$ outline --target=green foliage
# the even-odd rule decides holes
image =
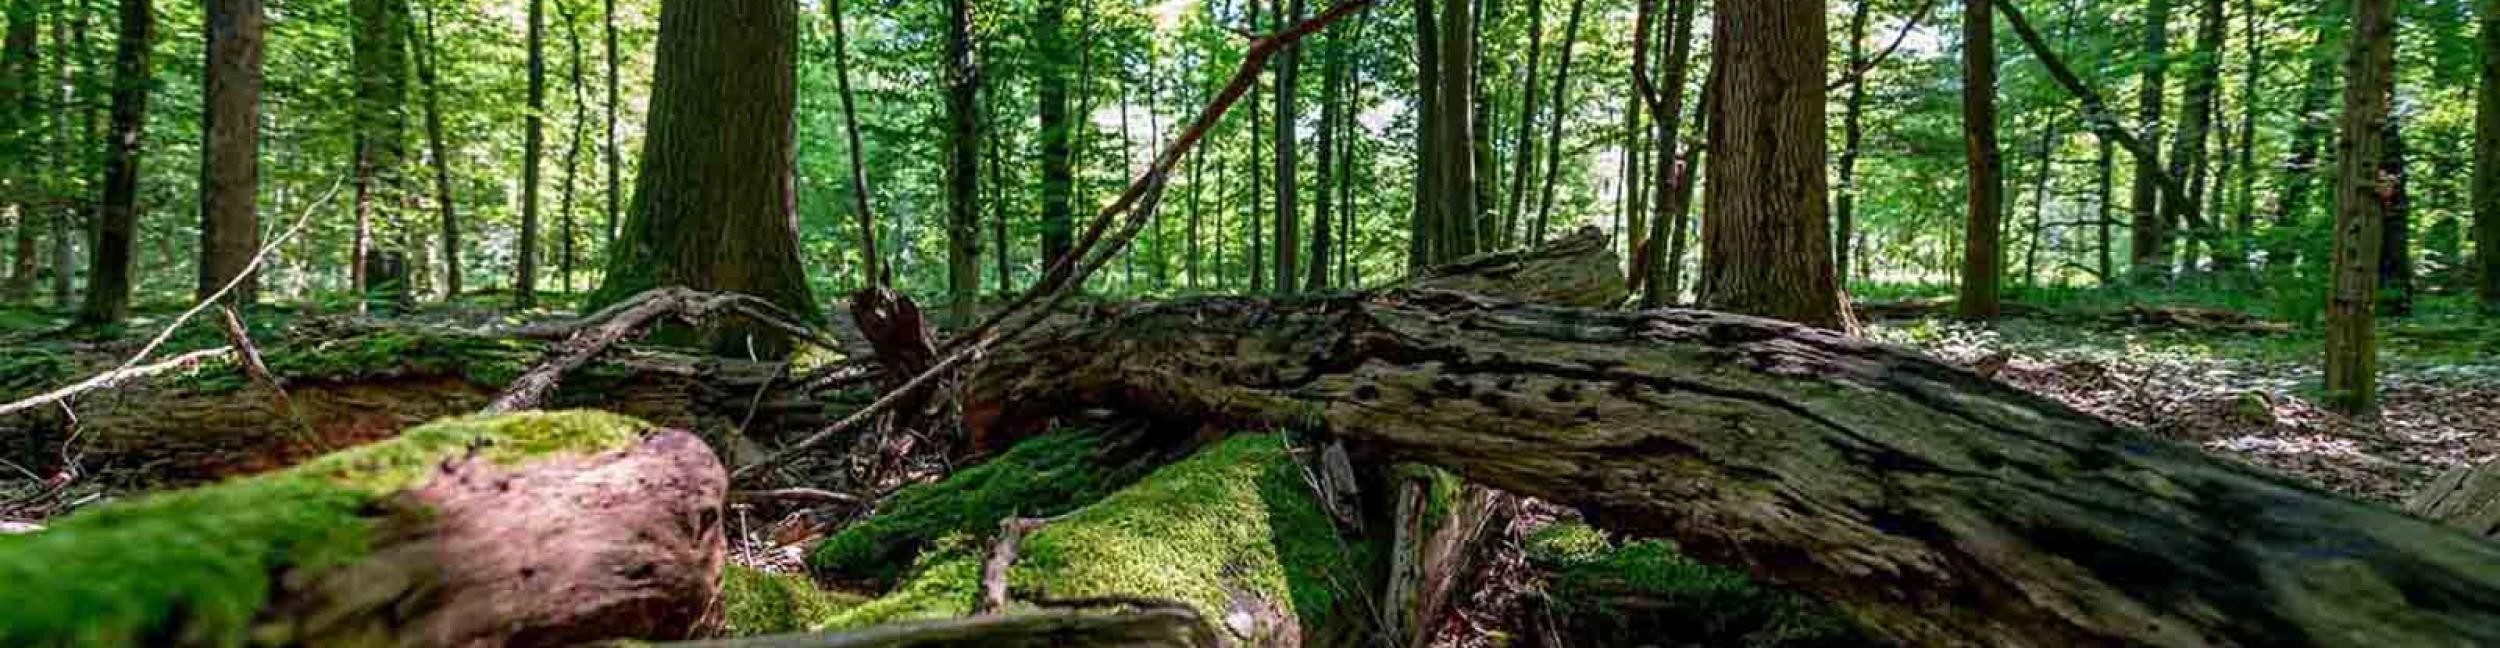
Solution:
[[[1056,515],[1099,498],[1118,485],[1092,463],[1100,440],[1093,434],[1080,430],[1059,432],[1019,443],[998,458],[957,472],[940,482],[904,488],[875,516],[847,528],[819,544],[810,554],[810,566],[820,575],[837,580],[893,581],[928,545],[953,533],[988,534],[1003,517]]]
[[[1672,543],[1658,539],[1611,543],[1604,534],[1580,522],[1562,522],[1539,529],[1526,540],[1530,560],[1553,573],[1548,593],[1573,631],[1573,639],[1595,645],[1625,645],[1632,643],[1709,646],[1839,646],[1864,644],[1850,625],[1825,605],[1810,598],[1757,584],[1741,572],[1695,561],[1680,554]],[[1646,602],[1641,605],[1622,605],[1628,596]]]
[[[0,644],[82,646],[162,644],[238,646],[254,641],[252,621],[281,579],[308,577],[363,556],[389,507],[379,505],[392,493],[414,486],[444,460],[474,452],[490,461],[509,463],[553,453],[584,453],[631,443],[649,426],[633,419],[599,412],[562,412],[449,419],[410,430],[397,439],[331,454],[291,469],[200,488],[158,494],[81,511],[36,534],[0,537],[0,591]]]

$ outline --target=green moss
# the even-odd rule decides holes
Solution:
[[[1048,524],[1024,540],[1009,580],[1017,595],[1068,598],[1120,595],[1165,598],[1188,603],[1209,619],[1223,618],[1237,590],[1289,608],[1308,627],[1349,617],[1343,603],[1365,591],[1373,557],[1371,546],[1342,538],[1309,489],[1282,436],[1265,434],[1237,436],[1158,470],[1134,484]],[[847,628],[893,621],[958,616],[968,612],[979,593],[979,566],[989,548],[968,532],[935,544],[911,570],[911,578],[892,593],[836,617],[827,628]],[[978,524],[979,538],[992,535],[996,517]]]
[[[57,387],[74,379],[75,365],[67,354],[29,344],[0,346],[0,401],[15,400]]]
[[[1101,497],[1117,484],[1093,464],[1099,440],[1095,435],[1079,431],[1056,433],[1022,442],[994,460],[959,471],[942,481],[903,489],[875,516],[831,536],[812,550],[809,561],[818,574],[837,580],[892,582],[930,542],[954,533],[990,534],[1002,518],[1017,516],[1034,517],[1056,515]]]
[[[293,381],[343,381],[367,378],[405,376],[456,376],[479,385],[499,386],[509,384],[542,357],[543,344],[528,340],[474,336],[416,328],[375,329],[310,344],[264,344],[264,362],[274,374]],[[236,390],[249,384],[248,378],[231,366],[220,366],[185,379],[184,386],[203,391],[214,392]]]
[[[725,568],[722,577],[723,618],[728,636],[744,636],[803,631],[860,602],[855,596],[819,589],[805,575],[769,573],[734,564]]]
[[[394,440],[332,454],[292,469],[201,488],[169,492],[101,506],[61,519],[44,533],[0,538],[0,611],[0,645],[118,646],[171,644],[233,646],[246,642],[252,618],[268,600],[276,578],[301,576],[357,559],[365,552],[382,510],[376,505],[390,494],[414,485],[442,460],[474,451],[502,464],[552,452],[588,452],[617,446],[637,438],[649,426],[630,418],[594,412],[567,412],[453,419],[415,428]]]
[[[1553,571],[1548,593],[1579,641],[1610,645],[1623,641],[1668,639],[1678,645],[1774,646],[1857,645],[1860,641],[1852,626],[1819,600],[1758,584],[1741,571],[1695,561],[1679,553],[1672,543],[1661,540],[1637,540],[1618,545],[1584,523],[1568,522],[1550,525],[1530,535],[1525,547],[1532,561]],[[1651,604],[1627,607],[1616,604],[1627,595]]]

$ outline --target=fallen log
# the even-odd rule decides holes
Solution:
[[[2500,539],[2500,461],[2459,467],[2444,473],[2406,503],[2406,509],[2427,518],[2447,523],[2482,537]]]
[[[454,419],[415,428],[393,440],[335,453],[285,471],[101,506],[60,519],[43,531],[0,540],[0,645],[238,645],[246,644],[563,645],[612,638],[688,638],[713,623],[725,548],[721,524],[725,471],[699,439],[616,415],[575,411]]]
[[[2500,645],[2500,545],[2115,426],[2054,402],[1905,350],[1769,320],[1698,311],[1613,312],[1519,304],[1460,293],[1408,290],[1294,300],[1205,298],[1117,311],[1005,348],[969,380],[964,410],[977,439],[1015,440],[1064,413],[1094,408],[1197,425],[1263,425],[1324,430],[1395,458],[1439,465],[1494,487],[1578,506],[1604,529],[1675,539],[1688,552],[1830,600],[1872,633],[1907,644],[2018,646],[2161,645]]]

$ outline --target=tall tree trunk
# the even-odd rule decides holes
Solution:
[[[1570,80],[1576,45],[1584,12],[1585,0],[1571,0],[1552,91],[1553,103],[1552,114],[1548,119],[1543,150],[1545,157],[1528,245],[1535,246],[1544,241],[1549,230],[1561,159],[1562,127],[1571,107]]]
[[[2109,139],[2099,139],[2095,161],[2095,184],[2096,278],[2103,286],[2115,282],[2114,249],[2113,230],[2115,226],[2113,179],[2114,145]]]
[[[118,324],[127,318],[132,284],[132,253],[136,230],[138,184],[144,141],[149,88],[152,77],[150,54],[155,26],[151,0],[120,0],[109,136],[106,145],[102,201],[99,210],[95,244],[91,251],[89,284],[77,320],[86,325]]]
[[[463,291],[463,266],[461,260],[460,225],[449,169],[449,149],[444,131],[440,95],[441,81],[436,71],[438,46],[434,30],[436,9],[429,8],[422,25],[423,33],[413,37],[417,74],[424,93],[425,129],[432,165],[436,201],[439,212],[441,254],[445,263],[446,299],[459,296]]]
[[[2393,196],[2381,177],[2393,85],[2395,24],[2393,0],[2354,0],[2349,49],[2342,75],[2346,83],[2337,150],[2337,202],[2332,256],[2333,278],[2327,316],[2325,385],[2332,405],[2349,415],[2364,416],[2375,414],[2377,402],[2376,347],[2374,316],[2383,225]]]
[[[620,177],[622,151],[618,142],[619,132],[620,83],[615,0],[604,0],[603,18],[604,59],[606,75],[606,100],[604,105],[605,171],[603,242],[609,251],[614,248],[618,234],[621,195],[624,189]]]
[[[1513,138],[1510,187],[1500,219],[1499,236],[1505,243],[1517,234],[1525,207],[1530,175],[1536,156],[1531,132],[1539,114],[1540,80],[1544,41],[1544,0],[1529,0],[1526,8],[1530,22],[1527,67],[1520,87],[1521,108]]]
[[[2208,186],[2208,157],[2207,139],[2211,134],[2221,67],[2220,48],[2224,35],[2223,0],[2198,0],[2198,24],[2178,128],[2175,132],[2169,160],[2169,175],[2185,184],[2187,205],[2190,209],[2202,209]],[[2193,253],[2198,246],[2189,245],[2189,254],[2182,265],[2192,268],[2198,266]],[[2165,223],[2165,227],[2175,227],[2176,223]]]
[[[40,266],[38,262],[40,213],[48,211],[38,206],[45,202],[38,168],[34,163],[41,147],[40,98],[39,43],[41,13],[37,4],[28,0],[10,0],[6,6],[6,38],[0,41],[0,154],[11,160],[6,169],[0,169],[0,215],[14,216],[16,224],[7,277],[0,284],[0,299],[24,298],[32,293]]]
[[[1648,106],[1655,131],[1657,158],[1651,166],[1652,212],[1648,220],[1646,253],[1639,257],[1642,289],[1640,303],[1643,308],[1659,308],[1673,303],[1679,295],[1678,282],[1670,274],[1666,252],[1681,241],[1676,182],[1694,154],[1681,145],[1682,118],[1699,0],[1670,0],[1672,5],[1665,64],[1664,87],[1651,86],[1646,77],[1636,80]]]
[[[2384,130],[2385,140],[2378,177],[2385,208],[2381,233],[2377,270],[2379,282],[2377,312],[2388,317],[2407,317],[2412,312],[2415,275],[2415,265],[2412,255],[2412,219],[2408,147],[2402,137],[2401,120],[2391,114]]]
[[[1974,0],[1965,2],[1963,57],[1962,115],[1967,171],[1964,256],[1956,310],[1965,318],[1992,319],[1999,315],[2003,264],[2002,220],[2004,213],[2003,161],[1997,133],[1996,82],[1996,59],[1993,11],[1989,2]]]
[[[1344,86],[1345,65],[1344,50],[1350,45],[1341,32],[1332,37],[1323,55],[1323,98],[1321,123],[1318,141],[1317,190],[1311,219],[1310,262],[1306,289],[1315,292],[1327,289],[1332,268],[1330,260],[1334,252],[1330,221],[1334,219],[1336,176],[1343,162],[1337,158],[1337,144],[1345,107]]]
[[[1013,184],[1006,179],[1001,140],[1008,139],[1005,133],[994,131],[995,136],[988,138],[987,154],[990,180],[991,242],[994,249],[995,284],[1000,294],[1004,295],[1012,290],[1012,250],[1008,233],[1008,210],[1010,191]],[[996,118],[996,98],[1000,91],[994,88],[985,95],[985,113]]]
[[[2476,4],[2479,12],[2480,53],[2475,150],[2475,170],[2472,192],[2481,303],[2486,312],[2500,313],[2500,0],[2481,0]]]
[[[569,294],[575,291],[577,231],[575,202],[580,153],[586,141],[587,103],[583,54],[578,22],[567,5],[560,1],[556,7],[567,32],[574,112],[564,165],[559,214],[558,273],[563,290]]]
[[[1664,289],[1669,299],[1680,299],[1691,220],[1689,214],[1699,174],[1710,151],[1706,146],[1701,148],[1687,148],[1685,159],[1675,169],[1674,191],[1669,197],[1667,213],[1670,220],[1667,241]],[[1715,64],[1705,81],[1699,108],[1695,112],[1694,131],[1707,133],[1716,110],[1720,78]]]
[[[861,261],[863,285],[873,287],[889,286],[890,276],[881,266],[869,184],[867,180],[854,94],[850,84],[847,45],[847,29],[844,23],[843,0],[829,0],[826,5],[830,17],[835,60],[834,66],[841,109],[849,170],[848,177],[852,210],[857,226],[857,243]]]
[[[66,11],[56,15],[53,21],[53,36],[59,55],[54,57],[57,68],[58,102],[50,112],[54,129],[52,145],[52,165],[54,177],[65,187],[68,179],[86,173],[86,143],[78,126],[79,119],[92,111],[76,108],[80,86],[78,74],[83,62],[78,52],[83,52],[86,17],[84,11]],[[92,203],[82,194],[64,197],[50,219],[53,248],[52,302],[56,308],[66,309],[74,303],[74,278],[77,273],[76,240],[73,229],[85,229],[77,223]]]
[[[2161,166],[2157,156],[2137,156],[2131,198],[2132,212],[2130,274],[2139,281],[2157,281],[2167,277],[2170,260],[2171,223],[2161,208],[2160,182]],[[2138,139],[2150,146],[2158,145],[2162,131],[2165,78],[2168,65],[2168,23],[2171,5],[2170,0],[2149,0],[2146,9],[2144,46],[2139,55],[2143,69],[2138,91]]]
[[[972,54],[973,28],[971,0],[947,0],[948,21],[946,43],[947,116],[949,123],[947,178],[948,204],[948,272],[951,322],[971,323],[980,290],[978,262],[979,230],[977,163],[980,121],[976,104],[981,79]]]
[[[643,166],[617,249],[591,306],[611,304],[653,287],[673,285],[708,291],[739,292],[763,298],[810,322],[823,313],[811,295],[799,254],[794,189],[796,4],[777,0],[715,0],[662,3],[649,126],[644,142]],[[777,334],[741,328],[721,329],[714,348],[744,353],[751,338],[758,350],[772,354],[787,348]]]
[[[2338,41],[2333,35],[2346,28],[2340,22],[2345,13],[2334,10],[2346,3],[2332,2],[2317,12],[2315,39],[2308,57],[2309,64],[2298,107],[2293,115],[2295,123],[2286,155],[2280,166],[2279,197],[2270,220],[2277,231],[2267,252],[2267,266],[2287,270],[2296,268],[2301,252],[2300,237],[2291,235],[2309,222],[2313,190],[2320,171],[2321,150],[2329,136],[2333,116],[2329,111],[2337,87],[2338,57],[2334,46]]]
[[[1071,46],[1066,35],[1066,0],[1041,0],[1038,6],[1037,26],[1039,49],[1037,96],[1042,174],[1041,189],[1041,266],[1047,271],[1073,247],[1073,187],[1072,129],[1076,126],[1070,112],[1068,68],[1071,64]]]
[[[2032,189],[2033,196],[2023,262],[2023,285],[2027,288],[2037,287],[2038,258],[2044,243],[2044,237],[2049,228],[2045,220],[2050,197],[2049,189],[2055,172],[2057,147],[2063,137],[2061,115],[2052,115],[2043,127],[2037,149],[2037,166]]]
[[[1203,187],[1206,180],[1205,172],[1208,147],[1198,147],[1192,154],[1188,174],[1187,215],[1185,236],[1184,285],[1188,291],[1195,292],[1201,288],[1202,260],[1201,234],[1202,226]],[[1219,188],[1219,199],[1223,196]]]
[[[1261,206],[1267,198],[1264,181],[1266,171],[1261,163],[1261,150],[1268,148],[1261,138],[1264,133],[1260,107],[1261,87],[1254,80],[1246,101],[1249,110],[1248,129],[1250,145],[1243,155],[1243,164],[1249,183],[1249,194],[1243,202],[1248,209],[1244,233],[1249,291],[1255,294],[1266,291],[1266,271],[1267,253],[1265,245],[1266,230],[1262,220]],[[1252,0],[1246,12],[1247,29],[1251,33],[1259,33],[1259,22],[1267,4]]]
[[[1709,134],[1710,158],[1706,212],[1712,220],[1705,228],[1701,299],[1709,308],[1786,320],[1835,330],[1847,326],[1830,254],[1827,190],[1823,47],[1797,47],[1797,43],[1825,43],[1826,15],[1822,3],[1805,0],[1759,0],[1714,6],[1714,60],[1719,80]]]
[[[1852,14],[1847,43],[1850,74],[1847,82],[1843,121],[1843,143],[1837,164],[1834,209],[1835,236],[1834,241],[1835,273],[1844,285],[1851,274],[1853,249],[1850,244],[1856,231],[1855,216],[1857,186],[1856,169],[1864,137],[1863,117],[1866,94],[1866,70],[1869,66],[1864,48],[1873,7],[1871,0],[1859,0]]]
[[[2231,206],[2230,237],[2224,240],[2231,257],[2243,268],[2247,265],[2248,243],[2254,236],[2254,180],[2257,175],[2254,153],[2258,142],[2257,117],[2259,98],[2257,90],[2265,62],[2257,12],[2254,0],[2240,0],[2244,29],[2244,52],[2242,85],[2240,89],[2241,115],[2239,127],[2241,142],[2236,161],[2239,172]]]
[[[539,199],[546,105],[544,38],[544,0],[529,0],[526,35],[528,102],[525,120],[522,221],[517,253],[518,263],[514,292],[516,307],[525,309],[535,305],[540,249],[540,222]]]
[[[1410,219],[1406,269],[1411,274],[1423,271],[1444,255],[1441,243],[1443,201],[1438,199],[1444,177],[1439,146],[1442,115],[1440,89],[1442,85],[1437,0],[1415,0],[1412,10],[1416,51],[1417,120],[1415,125],[1416,151],[1413,210]]]
[[[1302,47],[1298,43],[1287,45],[1277,55],[1275,75],[1276,97],[1275,183],[1277,212],[1275,218],[1274,263],[1274,286],[1279,293],[1293,293],[1298,287],[1302,278],[1299,273],[1300,224],[1299,191],[1298,82]],[[1276,25],[1279,29],[1301,21],[1305,14],[1305,0],[1278,0],[1281,6]]]
[[[1476,226],[1481,218],[1475,146],[1477,123],[1475,88],[1477,60],[1472,26],[1476,24],[1471,0],[1444,0],[1441,5],[1440,72],[1439,78],[1440,134],[1438,145],[1441,180],[1435,190],[1444,203],[1441,212],[1448,245],[1440,260],[1452,260],[1478,251]]]
[[[243,276],[260,246],[257,210],[259,125],[263,59],[263,10],[261,0],[210,0],[207,4],[201,164],[201,210],[197,299],[205,300],[239,276],[242,280],[227,296],[226,303],[240,307],[256,303],[258,295],[257,278]]]

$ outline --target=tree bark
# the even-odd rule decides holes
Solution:
[[[59,95],[50,113],[54,129],[52,145],[52,177],[63,184],[89,170],[84,153],[88,148],[78,124],[82,116],[91,111],[77,107],[81,87],[79,74],[84,64],[83,57],[86,16],[84,11],[57,14],[53,21],[53,38],[61,54],[55,57]],[[75,303],[74,283],[77,272],[77,239],[72,229],[84,230],[80,216],[92,209],[92,200],[82,193],[78,196],[68,197],[52,211],[51,230],[53,247],[51,297],[56,308],[66,310]]]
[[[854,96],[849,79],[849,63],[846,28],[843,17],[843,0],[830,0],[826,4],[831,23],[837,91],[841,106],[848,164],[848,178],[851,206],[857,227],[857,243],[861,261],[863,285],[874,288],[889,286],[891,275],[883,268],[878,248],[878,239],[870,189],[865,170],[864,154]]]
[[[542,174],[541,165],[544,149],[544,127],[546,108],[544,0],[529,0],[526,31],[527,69],[527,105],[524,123],[523,173],[521,233],[517,243],[514,297],[515,308],[522,309],[534,308],[538,283],[540,236],[539,194]]]
[[[2486,312],[2500,312],[2500,1],[2484,0],[2478,3],[2481,59],[2479,71],[2475,149],[2475,172],[2472,197],[2480,279],[2478,285],[2481,302]]]
[[[1073,245],[1073,162],[1070,144],[1074,119],[1069,115],[1068,68],[1070,64],[1070,47],[1066,34],[1066,0],[1040,0],[1036,28],[1039,47],[1037,96],[1042,174],[1041,191],[1041,267],[1048,269],[1060,262]]]
[[[1965,251],[1956,310],[1961,317],[1991,320],[1999,315],[2004,245],[2002,239],[2004,207],[2003,161],[1997,135],[1996,82],[1997,77],[1993,14],[1989,1],[1973,0],[1965,2],[1964,20],[1962,113],[1967,169]]]
[[[1520,85],[1521,107],[1511,149],[1513,157],[1509,191],[1501,214],[1498,239],[1506,246],[1517,234],[1526,204],[1526,194],[1536,155],[1535,143],[1531,136],[1539,113],[1540,81],[1544,42],[1544,0],[1529,0],[1526,9],[1529,16],[1529,43],[1525,73]]]
[[[564,22],[569,48],[569,72],[573,93],[572,131],[568,139],[558,213],[558,283],[566,293],[574,293],[578,242],[575,203],[580,153],[585,143],[587,100],[581,41],[578,22],[568,6],[559,1],[557,8],[560,19]]]
[[[1215,420],[1318,428],[1398,458],[1445,466],[1486,485],[1578,506],[1601,528],[1674,538],[1685,551],[1833,601],[1869,631],[1907,645],[2458,645],[2500,641],[2500,547],[2378,506],[2351,501],[2133,431],[1910,352],[1772,320],[1696,311],[1619,312],[1530,305],[1441,290],[1400,291],[1291,301],[1208,298],[1132,308],[1066,327],[1002,352],[972,380],[967,410],[976,433],[1007,440],[1058,413],[1100,408],[1197,426]]]
[[[106,142],[102,202],[98,210],[95,244],[91,252],[89,283],[77,320],[86,325],[118,324],[128,317],[132,278],[132,253],[136,232],[138,185],[152,70],[150,63],[155,24],[151,0],[120,0],[110,121],[112,126]]]
[[[1535,203],[1535,215],[1527,243],[1532,246],[1542,244],[1551,225],[1550,220],[1561,162],[1562,127],[1571,106],[1570,89],[1570,75],[1584,10],[1585,0],[1572,0],[1567,19],[1552,92],[1554,107],[1548,120],[1544,149],[1545,158],[1538,198]]]
[[[2377,267],[2378,279],[2377,313],[2391,317],[2405,317],[2411,315],[2416,271],[2412,255],[2412,203],[2410,193],[2409,150],[2402,136],[2401,119],[2391,114],[2382,133],[2385,141],[2376,178],[2384,206]]]
[[[1414,26],[1417,120],[1415,128],[1416,151],[1413,210],[1410,216],[1408,250],[1406,267],[1409,272],[1419,272],[1429,267],[1442,255],[1440,238],[1443,201],[1432,198],[1441,194],[1442,175],[1439,149],[1441,112],[1441,73],[1438,18],[1435,0],[1416,0],[1412,12]]]
[[[1851,276],[1853,247],[1850,243],[1856,230],[1855,215],[1857,188],[1856,169],[1865,133],[1863,121],[1866,96],[1866,70],[1870,70],[1864,50],[1869,21],[1873,10],[1871,0],[1859,0],[1852,13],[1847,44],[1847,58],[1853,70],[1859,70],[1847,79],[1843,121],[1843,144],[1837,163],[1834,209],[1835,234],[1834,240],[1835,273],[1844,287]]]
[[[2131,230],[2130,275],[2138,281],[2167,277],[2170,243],[2170,223],[2160,207],[2162,197],[2158,191],[2155,176],[2161,169],[2158,157],[2137,156],[2131,198],[2132,225]],[[2147,5],[2144,43],[2138,57],[2143,68],[2138,89],[2138,126],[2136,137],[2148,143],[2157,143],[2162,132],[2165,76],[2168,66],[2168,23],[2171,5],[2170,0],[2149,0]]]
[[[1306,288],[1314,292],[1328,289],[1332,266],[1330,260],[1336,252],[1330,222],[1335,219],[1337,176],[1346,161],[1340,159],[1338,141],[1351,133],[1340,135],[1346,117],[1345,79],[1346,71],[1345,51],[1351,45],[1341,32],[1332,38],[1323,54],[1323,98],[1321,123],[1318,140],[1317,191],[1314,201],[1310,247],[1310,266]]]
[[[700,290],[744,293],[762,298],[807,321],[819,321],[822,312],[810,293],[799,255],[794,191],[795,5],[767,0],[722,0],[713,3],[664,3],[644,164],[618,249],[611,254],[605,280],[591,303],[612,304],[652,287],[678,285]],[[718,347],[746,354],[743,336],[756,336],[767,353],[783,348],[778,334],[740,328],[722,331],[714,338]]]
[[[1476,160],[1477,117],[1475,88],[1477,61],[1473,28],[1476,23],[1472,0],[1442,0],[1438,45],[1440,49],[1439,100],[1439,139],[1436,145],[1441,178],[1433,190],[1443,203],[1440,209],[1446,244],[1437,260],[1446,261],[1470,255],[1479,251],[1477,225],[1482,217]]]
[[[2374,415],[2377,397],[2376,346],[2374,319],[2383,228],[2393,195],[2381,176],[2388,119],[2392,99],[2394,22],[2392,0],[2355,0],[2350,47],[2342,75],[2346,82],[2337,149],[2337,180],[2330,298],[2328,302],[2325,383],[2330,404],[2349,415]]]
[[[1277,209],[1274,226],[1273,283],[1278,293],[1294,293],[1302,282],[1299,263],[1300,234],[1299,179],[1298,95],[1301,45],[1287,45],[1278,55],[1274,79],[1276,120],[1275,157],[1275,197]],[[1277,0],[1279,6],[1278,27],[1301,22],[1306,12],[1304,0]]]
[[[618,142],[619,130],[620,83],[615,0],[603,0],[603,32],[606,75],[606,93],[604,129],[605,147],[605,169],[606,173],[603,240],[604,250],[613,250],[619,234],[620,195],[623,190],[620,174],[622,152]]]
[[[38,214],[45,212],[41,176],[33,162],[38,157],[42,141],[40,93],[34,91],[41,85],[39,36],[42,13],[35,2],[12,0],[5,5],[6,33],[0,40],[0,154],[16,162],[0,172],[0,210],[15,218],[15,225],[7,276],[0,279],[0,299],[19,299],[32,295],[36,282],[41,219]]]
[[[429,9],[422,24],[422,33],[411,32],[418,78],[424,92],[425,128],[432,165],[436,202],[439,210],[440,246],[445,265],[446,299],[457,298],[463,291],[463,265],[461,261],[460,225],[449,169],[449,150],[444,129],[440,99],[441,82],[436,70],[438,47],[434,31],[435,9]]]
[[[1827,190],[1823,47],[1797,47],[1796,43],[1824,43],[1827,18],[1821,3],[1802,0],[1766,0],[1715,7],[1715,74],[1721,75],[1709,135],[1711,153],[1705,211],[1712,220],[1703,232],[1704,253],[1710,261],[1703,267],[1701,301],[1711,308],[1836,329],[1846,327],[1830,249]]]
[[[1641,92],[1649,103],[1652,124],[1655,129],[1658,157],[1651,167],[1652,211],[1648,224],[1646,254],[1639,259],[1643,286],[1640,304],[1647,309],[1671,304],[1680,296],[1679,283],[1671,276],[1667,251],[1681,244],[1684,198],[1679,198],[1683,171],[1689,168],[1696,153],[1681,145],[1682,120],[1698,0],[1674,0],[1666,54],[1664,88],[1649,88]]]
[[[979,225],[978,146],[980,138],[980,119],[976,104],[980,83],[980,71],[972,57],[973,23],[971,0],[947,0],[946,66],[948,135],[947,150],[949,320],[959,323],[972,322],[980,290],[980,275],[978,264],[980,229]]]
[[[257,210],[259,121],[263,58],[263,14],[261,0],[213,0],[207,4],[202,140],[199,264],[195,298],[203,301],[243,274],[260,248]],[[257,303],[257,278],[246,277],[227,294],[226,303],[237,308]]]
[[[2185,199],[2190,209],[2202,209],[2208,190],[2208,156],[2207,139],[2212,132],[2220,75],[2220,47],[2224,37],[2224,16],[2222,0],[2196,0],[2198,4],[2198,24],[2178,128],[2174,132],[2168,175],[2185,185]],[[2180,265],[2190,268],[2197,267],[2196,246],[2191,245]],[[2177,223],[2165,223],[2165,227],[2175,228]]]

